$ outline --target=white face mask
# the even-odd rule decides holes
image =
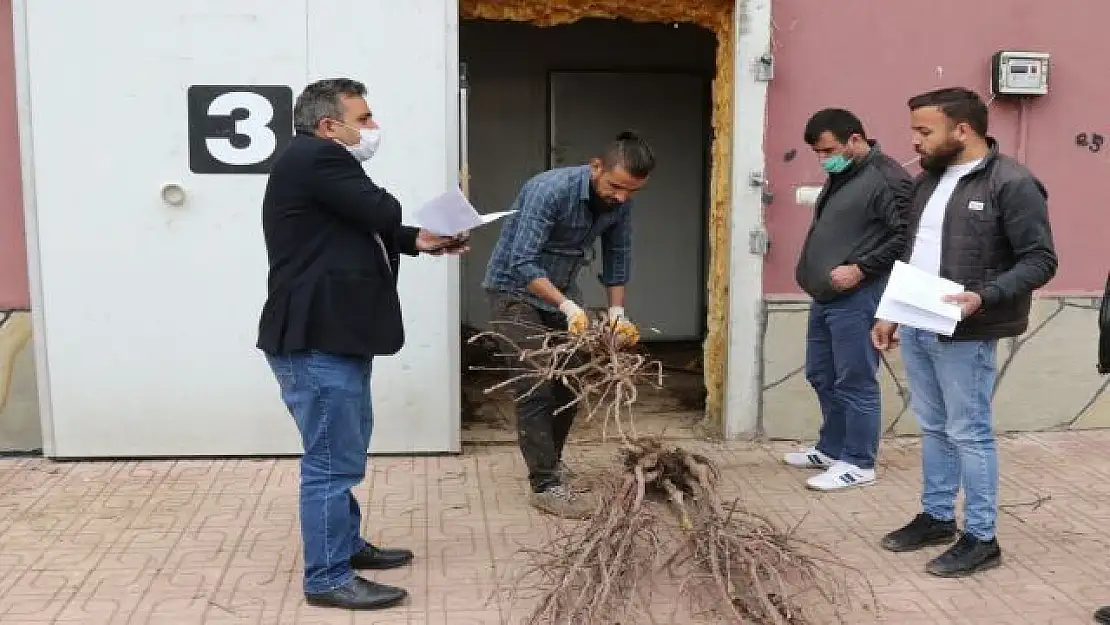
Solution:
[[[369,129],[365,128],[358,129],[360,136],[360,140],[358,144],[352,146],[348,145],[343,146],[350,151],[353,156],[361,162],[365,162],[374,156],[381,142],[381,135],[380,128]]]

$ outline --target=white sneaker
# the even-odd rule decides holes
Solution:
[[[836,461],[832,458],[822,453],[813,446],[807,449],[799,452],[792,452],[784,454],[784,462],[792,467],[801,468],[815,468],[826,469],[832,466]]]
[[[873,484],[876,479],[876,473],[874,469],[861,469],[854,465],[845,462],[837,461],[826,471],[807,480],[807,486],[812,489],[823,491],[833,491]]]

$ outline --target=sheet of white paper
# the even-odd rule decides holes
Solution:
[[[485,214],[481,215],[481,220],[483,225],[490,223],[497,220],[501,218],[512,214],[516,212],[514,209],[509,211],[505,211]]]
[[[895,300],[886,299],[880,301],[876,314],[876,318],[927,331],[946,336],[951,336],[957,324],[957,320],[930,312]]]
[[[459,188],[455,187],[429,201],[416,212],[417,223],[423,228],[437,235],[454,237],[482,225],[490,223],[515,211],[508,211],[483,215],[478,213]]]
[[[947,279],[932,275],[906,263],[896,261],[876,313],[876,318],[944,335],[951,336],[961,317],[960,307],[955,304],[944,302],[942,297],[964,291],[962,286]]]

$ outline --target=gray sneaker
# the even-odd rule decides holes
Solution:
[[[592,503],[586,498],[576,495],[563,485],[555,485],[542,492],[530,494],[529,503],[534,507],[546,513],[565,518],[576,519],[587,519],[593,511]]]
[[[585,478],[561,460],[556,470],[559,480],[569,488],[573,494],[580,494],[591,492],[592,486],[589,479]]]

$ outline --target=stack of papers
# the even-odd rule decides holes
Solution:
[[[455,187],[428,202],[416,212],[416,218],[419,225],[435,235],[449,237],[458,237],[479,226],[491,223],[516,211],[507,211],[482,215],[478,213],[458,187]]]
[[[875,315],[879,319],[951,337],[963,314],[957,304],[942,301],[945,296],[960,293],[966,290],[959,284],[900,261],[896,261]]]

